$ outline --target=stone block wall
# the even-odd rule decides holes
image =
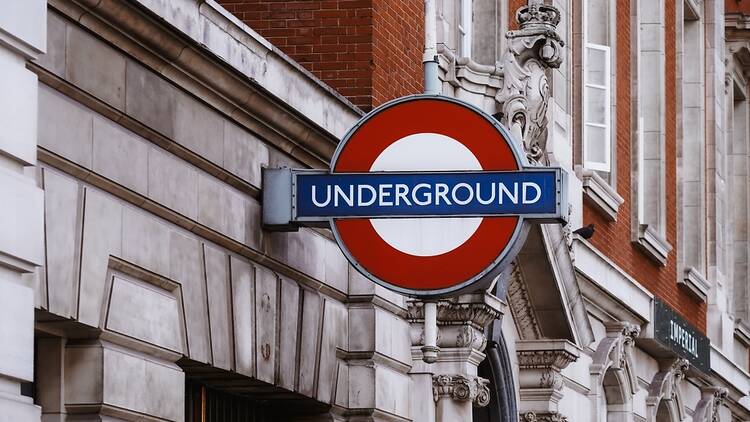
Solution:
[[[208,375],[221,388],[245,388],[313,403],[315,412],[335,407],[339,414],[352,407],[361,412],[383,412],[408,417],[409,324],[395,316],[404,312],[404,298],[388,292],[359,276],[349,265],[328,232],[306,228],[294,233],[270,233],[260,227],[261,166],[319,166],[324,158],[294,145],[326,138],[334,145],[336,128],[346,126],[358,115],[350,105],[346,114],[333,112],[339,104],[313,97],[297,105],[319,109],[315,102],[331,102],[322,121],[337,119],[322,129],[311,119],[270,118],[226,102],[226,98],[171,67],[160,67],[165,58],[122,38],[97,19],[82,25],[72,19],[84,12],[74,2],[56,1],[48,12],[50,52],[29,66],[39,77],[39,169],[30,174],[44,193],[44,265],[29,277],[29,299],[37,305],[36,327],[46,334],[41,342],[50,360],[37,400],[48,418],[70,413],[137,419],[143,416],[182,420],[184,377]],[[206,9],[189,17],[195,21],[229,19],[220,9]],[[146,384],[123,393],[122,385],[138,385],[138,374],[153,378]],[[140,13],[135,7],[122,3],[119,18]],[[288,89],[319,89],[318,85],[295,87],[295,74],[289,74]],[[258,94],[248,89],[234,94],[258,102]],[[293,116],[297,115],[291,103],[277,105]],[[238,22],[228,20],[235,32],[244,30]],[[308,126],[308,132],[293,128],[296,121]],[[351,320],[350,312],[368,316]],[[242,47],[263,48],[248,41]],[[226,73],[225,63],[213,64]],[[373,354],[383,357],[373,364]]]

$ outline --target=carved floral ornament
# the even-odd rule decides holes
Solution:
[[[566,422],[568,421],[567,417],[557,412],[540,413],[532,412],[528,412],[521,415],[521,422]]]
[[[459,401],[471,401],[477,407],[483,407],[489,404],[490,400],[489,380],[477,376],[469,377],[462,375],[437,375],[433,377],[433,397],[436,402],[441,399],[446,398]]]

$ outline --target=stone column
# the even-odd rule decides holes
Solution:
[[[35,184],[33,167],[36,163],[37,131],[37,76],[26,69],[26,62],[44,53],[46,40],[46,0],[8,0],[3,2],[0,14],[0,125],[0,199],[3,204],[0,208],[0,421],[39,421],[41,409],[21,393],[21,383],[33,381],[34,331],[34,296],[30,281],[33,277],[23,277],[43,263],[43,192]]]
[[[423,325],[424,317],[422,301],[409,301],[408,318],[412,325],[412,355],[413,365],[410,374],[415,385],[415,394],[412,398],[412,417],[415,422],[425,422],[472,421],[472,406],[485,407],[490,401],[488,380],[477,376],[478,365],[485,357],[483,351],[486,345],[484,330],[491,322],[502,315],[505,304],[489,293],[481,292],[439,301],[437,318],[439,330],[437,343],[439,350],[437,363],[427,364],[422,361]],[[425,387],[432,385],[432,395],[428,397]]]

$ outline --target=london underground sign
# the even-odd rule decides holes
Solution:
[[[383,105],[364,117],[345,137],[336,150],[329,171],[281,169],[264,169],[263,222],[267,228],[292,229],[301,225],[330,227],[340,247],[353,266],[373,281],[400,293],[416,297],[446,296],[477,287],[477,283],[490,282],[522,246],[528,222],[561,222],[566,214],[564,171],[558,168],[530,167],[507,131],[492,118],[474,107],[448,97],[420,95],[402,98]]]

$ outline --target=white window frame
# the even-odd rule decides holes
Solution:
[[[586,169],[610,173],[612,172],[611,158],[612,154],[612,143],[613,139],[611,127],[612,100],[611,93],[611,46],[588,42],[588,0],[582,0],[582,43],[583,47],[581,76],[583,81],[582,96],[582,103],[583,117],[581,134],[582,142],[582,152],[583,164]],[[604,90],[606,102],[604,124],[596,123],[589,123],[588,119],[587,94],[588,88]],[[587,61],[589,49],[603,51],[605,55],[605,72],[604,85],[592,84],[587,81]],[[589,159],[588,154],[586,128],[590,127],[603,128],[606,138],[604,144],[604,161],[594,161]],[[608,18],[607,22],[608,28],[612,20]],[[608,29],[607,34],[612,32]]]
[[[603,51],[605,56],[605,76],[604,80],[605,84],[601,85],[585,82],[582,95],[584,115],[582,135],[583,141],[583,155],[584,167],[593,170],[607,172],[611,172],[612,137],[611,130],[611,60],[611,49],[609,46],[587,43],[585,49],[583,61],[584,65],[583,70],[583,78],[585,81],[587,71],[585,65],[589,50],[596,50]],[[604,124],[598,123],[593,123],[588,121],[587,92],[587,88],[595,89],[604,91],[605,110],[604,117]],[[603,128],[605,133],[604,152],[604,161],[594,161],[589,159],[588,155],[586,127],[594,127]]]
[[[459,10],[457,22],[458,34],[458,57],[471,57],[472,31],[472,22],[473,18],[472,13],[472,0],[459,0]]]

